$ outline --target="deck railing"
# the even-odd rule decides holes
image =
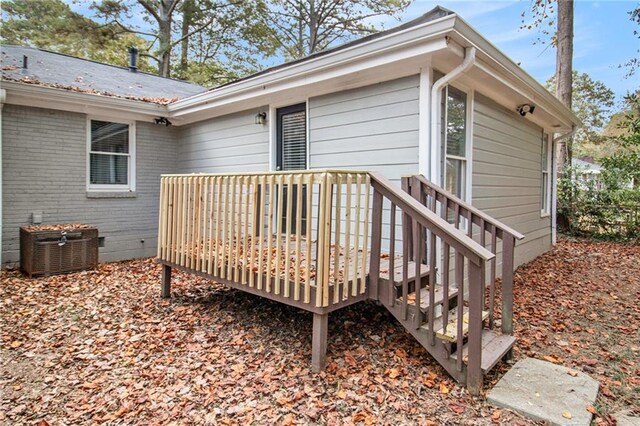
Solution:
[[[222,281],[241,283],[260,292],[275,295],[301,303],[325,307],[365,294],[369,255],[368,249],[370,184],[368,172],[340,170],[313,170],[307,171],[255,173],[164,175],[161,181],[158,257],[161,261],[203,273]]]
[[[480,390],[483,375],[481,370],[483,314],[483,287],[486,263],[494,258],[493,254],[470,238],[410,195],[398,189],[379,173],[370,173],[373,192],[372,244],[371,255],[373,260],[381,253],[382,235],[387,233],[383,228],[388,226],[390,270],[395,268],[393,261],[398,253],[402,253],[400,273],[401,290],[400,305],[402,319],[406,321],[411,310],[413,317],[413,327],[427,332],[429,345],[436,347],[437,337],[441,340],[451,337],[451,343],[462,349],[466,333],[462,328],[468,328],[468,340],[467,385],[475,392]],[[434,273],[440,262],[436,257],[437,244],[444,244],[453,251],[454,286],[436,286],[436,277]],[[398,302],[393,281],[389,280],[387,289],[379,288],[379,271],[373,263],[370,272],[371,286],[370,293],[382,295],[382,302],[393,306]],[[401,250],[396,250],[396,212],[400,213],[402,224]],[[423,285],[420,271],[422,263],[431,267],[425,294],[421,296]],[[447,319],[449,309],[448,302],[450,297],[457,298],[456,314]],[[410,260],[414,261],[415,270],[413,283],[409,282],[410,274],[408,270]],[[390,222],[383,224],[382,211],[390,210]],[[457,371],[463,371],[464,357],[457,357]],[[464,298],[466,284],[469,298]],[[421,314],[426,309],[426,318]]]
[[[402,186],[404,190],[433,212],[439,212],[442,218],[462,230],[471,238],[475,239],[481,246],[486,247],[495,255],[488,263],[488,273],[484,274],[484,286],[488,289],[488,293],[483,299],[487,299],[486,307],[488,314],[489,328],[493,328],[495,320],[496,283],[499,262],[501,266],[500,274],[502,283],[501,329],[504,334],[513,334],[513,282],[515,241],[523,239],[523,235],[465,202],[455,195],[432,183],[420,175],[403,177]],[[445,292],[451,280],[450,275],[452,267],[449,261],[453,258],[450,246],[445,240],[440,248],[441,252],[442,265],[440,276]],[[449,301],[445,298],[444,305],[445,320]],[[434,246],[431,256],[435,256],[436,251]]]

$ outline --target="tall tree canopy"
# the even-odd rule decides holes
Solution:
[[[153,60],[157,65],[159,75],[167,77],[174,75],[195,80],[189,73],[221,74],[220,78],[224,79],[224,69],[229,70],[232,75],[255,66],[257,57],[273,53],[273,39],[269,37],[263,23],[257,18],[266,9],[262,0],[248,2],[239,0],[103,0],[92,3],[98,17],[126,32],[144,37],[148,42],[140,54]],[[173,62],[176,57],[181,59],[176,67]],[[139,16],[143,20],[136,22],[134,16]],[[199,81],[203,83],[215,83],[212,81]]]
[[[126,66],[128,62],[127,48],[131,46],[144,47],[144,40],[131,34],[119,34],[116,28],[111,25],[102,25],[82,15],[71,10],[69,6],[60,0],[14,0],[10,1],[2,0],[2,30],[0,34],[0,39],[3,44],[11,44],[31,46],[67,54],[74,56],[122,66]],[[140,68],[147,71],[154,71],[143,59],[139,64]]]
[[[615,96],[614,92],[602,82],[597,80],[593,80],[587,73],[580,73],[577,71],[573,71],[572,82],[572,99],[571,104],[575,113],[582,122],[583,126],[577,130],[574,136],[574,142],[579,145],[587,141],[596,142],[601,138],[601,134],[603,129],[611,117],[615,104],[614,100]],[[552,76],[546,83],[547,90],[553,91],[556,86],[556,77]]]
[[[410,4],[412,0],[268,0],[269,12],[265,16],[265,25],[271,29],[274,39],[278,41],[282,52],[287,59],[296,59],[327,48],[337,41],[345,41],[351,38],[374,33],[380,30],[380,26],[373,24],[374,18],[381,16],[392,16],[397,18]]]

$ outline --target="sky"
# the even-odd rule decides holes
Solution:
[[[633,34],[634,29],[639,30],[630,20],[627,12],[640,5],[640,1],[598,1],[576,0],[574,11],[574,69],[581,73],[588,73],[593,79],[601,81],[615,92],[618,103],[624,94],[640,88],[640,71],[630,78],[624,78],[626,70],[617,67],[637,55],[640,48],[640,39]],[[515,62],[540,82],[544,82],[555,73],[555,48],[533,44],[540,35],[538,30],[520,30],[522,19],[521,14],[530,8],[531,0],[471,1],[454,0],[438,1],[415,0],[401,19],[406,21],[417,17],[438,5],[449,9],[455,12]],[[383,23],[387,29],[395,25],[392,19],[388,19]]]

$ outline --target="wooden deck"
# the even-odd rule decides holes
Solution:
[[[512,327],[513,246],[519,234],[459,199],[420,177],[403,178],[403,191],[377,172],[337,170],[309,170],[305,171],[199,175],[164,175],[161,183],[158,247],[158,260],[163,264],[162,297],[170,297],[171,271],[175,268],[205,277],[234,288],[313,312],[312,369],[319,372],[326,365],[328,313],[369,298],[381,302],[453,377],[467,384],[471,393],[480,393],[483,372],[495,364],[513,346]],[[498,242],[502,248],[502,285],[501,334],[494,330]]]
[[[288,298],[292,295],[294,301],[310,302],[317,288],[317,241],[294,235],[273,236],[269,238],[250,237],[242,243],[209,241],[195,246],[192,250],[174,252],[175,258],[182,259],[183,263],[190,266],[184,270],[196,271],[214,280],[220,278],[253,288]],[[329,251],[329,260],[328,277],[333,303],[342,305],[351,297],[355,298],[366,293],[370,262],[366,252],[360,249],[339,247],[332,245]],[[401,285],[404,279],[414,281],[416,274],[416,267],[413,261],[407,262],[407,270],[404,276],[402,256],[396,255],[392,263],[388,253],[382,253],[380,257],[380,279],[389,282],[391,262],[394,268],[393,280],[396,285]],[[426,265],[420,264],[421,277],[426,277],[431,269]],[[277,244],[278,239],[290,242],[287,246]],[[165,261],[164,263],[175,267],[180,265]]]

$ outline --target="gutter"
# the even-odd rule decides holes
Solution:
[[[462,63],[449,72],[434,83],[431,89],[431,104],[430,108],[431,124],[431,149],[430,172],[430,181],[436,183],[440,182],[438,170],[439,160],[439,153],[440,144],[434,142],[439,140],[440,129],[441,125],[440,114],[437,113],[441,102],[441,89],[460,75],[468,70],[475,64],[476,56],[476,47],[465,48],[465,57]]]
[[[570,131],[552,139],[552,185],[551,192],[552,190],[551,199],[552,197],[551,209],[552,245],[556,245],[557,241],[557,164],[556,145],[561,142],[572,137],[576,131],[576,127],[574,125]]]
[[[3,167],[2,152],[2,112],[6,99],[6,89],[0,89],[0,269],[2,266],[2,257],[3,247],[2,243],[3,223],[3,190],[2,171]]]

